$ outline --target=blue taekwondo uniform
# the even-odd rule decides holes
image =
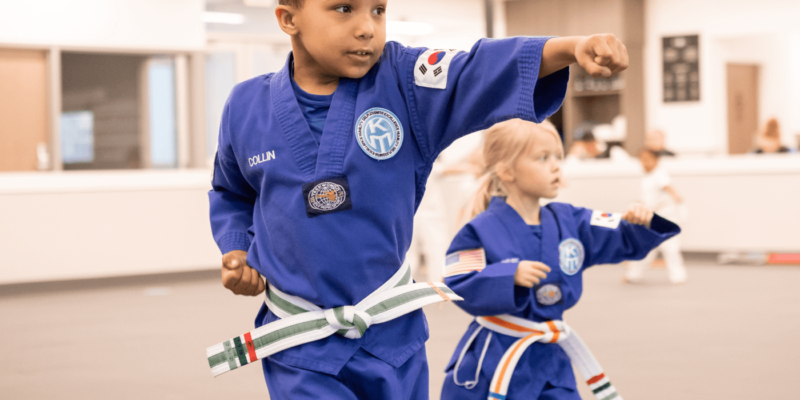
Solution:
[[[413,216],[423,195],[432,164],[442,150],[459,137],[514,117],[539,122],[559,109],[566,91],[568,68],[538,80],[542,50],[547,38],[518,38],[480,41],[468,52],[405,47],[389,41],[378,63],[361,79],[341,78],[331,100],[321,137],[315,137],[297,101],[291,78],[292,54],[282,70],[240,83],[232,91],[223,112],[210,199],[210,217],[214,238],[222,252],[247,250],[247,263],[259,271],[273,287],[326,309],[356,304],[382,285],[401,267],[412,238]],[[370,328],[359,339],[350,339],[335,335],[282,351],[262,360],[270,393],[273,399],[294,398],[345,398],[360,384],[371,390],[374,398],[427,398],[427,367],[423,346],[428,337],[427,323],[421,310]],[[380,385],[359,381],[359,375],[366,378],[402,368],[412,381]],[[264,305],[256,318],[257,328],[279,318]],[[334,387],[343,383],[348,387],[339,392]],[[424,384],[415,380],[424,373]]]
[[[620,214],[608,214],[562,203],[552,203],[540,209],[540,226],[528,226],[520,215],[500,197],[493,197],[487,210],[462,228],[451,244],[445,268],[445,284],[465,300],[455,303],[470,314],[478,317],[467,330],[447,367],[442,399],[486,399],[490,392],[490,385],[501,359],[518,338],[483,329],[479,323],[482,316],[508,315],[537,323],[562,319],[563,312],[577,303],[582,293],[582,273],[590,266],[643,258],[654,248],[680,231],[678,226],[655,214],[650,229],[623,221]],[[535,342],[521,355],[508,385],[507,399],[579,399],[570,359],[561,347],[554,344]],[[515,286],[514,277],[519,261],[540,261],[552,269],[546,278],[532,288]]]

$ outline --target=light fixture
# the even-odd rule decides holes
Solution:
[[[240,25],[244,23],[245,17],[244,15],[235,13],[217,12],[211,12],[207,11],[203,13],[203,21],[207,23],[214,23],[225,24]]]
[[[387,21],[387,34],[392,35],[407,35],[420,36],[429,34],[433,32],[433,25],[427,23],[419,22],[397,21]]]
[[[276,5],[274,0],[244,0],[244,4],[245,6],[254,7],[259,7],[270,8],[275,6]]]

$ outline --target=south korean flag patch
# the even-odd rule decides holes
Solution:
[[[457,50],[430,49],[421,54],[416,63],[414,69],[415,83],[419,86],[437,89],[446,89],[449,69],[450,64],[453,58],[458,52]]]
[[[614,229],[618,228],[620,223],[622,219],[622,214],[616,213],[608,213],[596,210],[593,210],[591,218],[591,225]]]

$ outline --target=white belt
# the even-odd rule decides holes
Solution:
[[[286,294],[274,287],[268,285],[265,303],[270,310],[281,319],[268,324],[207,349],[207,355],[212,374],[216,376],[289,348],[328,337],[337,334],[352,339],[360,338],[371,325],[389,321],[433,303],[452,300],[457,301],[463,300],[443,283],[437,282],[412,283],[409,264],[405,263],[390,279],[366,298],[354,306],[344,306],[325,310],[299,297]]]
[[[488,400],[505,400],[511,378],[518,362],[525,350],[535,342],[558,343],[567,354],[573,364],[584,378],[596,397],[600,400],[623,400],[603,372],[602,368],[578,335],[564,322],[557,320],[538,323],[525,319],[508,315],[477,317],[476,321],[481,325],[472,335],[464,346],[456,364],[454,372],[454,380],[456,384],[470,389],[477,384],[482,363],[491,338],[491,332],[487,338],[478,365],[474,381],[459,383],[457,379],[458,369],[463,358],[475,337],[483,327],[500,334],[521,338],[510,346],[501,359],[495,371],[489,389]]]

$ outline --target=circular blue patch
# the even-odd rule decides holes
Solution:
[[[403,143],[403,128],[396,115],[388,110],[381,108],[373,108],[364,112],[356,122],[355,128],[356,140],[363,151],[369,156],[377,160],[385,160],[390,158],[397,154]]]
[[[559,246],[559,251],[560,267],[564,273],[571,276],[577,273],[581,268],[583,264],[585,255],[583,246],[581,242],[573,238],[568,238],[561,242]]]

